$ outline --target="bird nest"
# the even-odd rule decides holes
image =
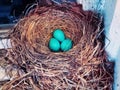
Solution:
[[[93,12],[89,11],[83,11],[81,5],[75,4],[76,3],[72,4],[66,5],[68,4],[54,5],[56,4],[50,5],[38,6],[33,10],[25,17],[19,21],[10,34],[10,38],[12,47],[7,54],[10,62],[12,66],[16,66],[15,67],[18,71],[18,72],[17,76],[3,86],[3,90],[110,90],[112,85],[111,86],[112,80],[112,76],[108,67],[111,63],[107,62],[106,55],[104,51],[104,35],[102,31],[103,27],[103,23],[101,17],[99,18]],[[52,32],[56,29],[62,29],[67,37],[71,38],[73,42],[73,48],[66,52],[51,52],[48,47],[48,43],[50,38],[52,37]]]

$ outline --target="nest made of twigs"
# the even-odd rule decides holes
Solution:
[[[81,6],[76,4],[72,5],[70,3],[69,8],[65,5],[61,5],[41,6],[43,7],[38,6],[36,9],[29,13],[30,14],[26,17],[25,17],[19,21],[10,35],[10,36],[12,47],[8,53],[9,54],[7,54],[11,63],[11,65],[15,66],[18,70],[18,75],[12,80],[3,86],[3,90],[59,90],[110,90],[112,85],[111,86],[112,80],[112,76],[110,72],[106,67],[107,64],[109,64],[106,59],[106,56],[104,52],[104,36],[102,32],[101,34],[102,24],[102,19],[100,19],[92,12],[87,12],[83,11]],[[51,52],[48,47],[48,42],[51,37],[54,30],[59,28],[63,30],[65,32],[66,36],[72,39],[74,43],[73,48],[70,50],[66,52]]]

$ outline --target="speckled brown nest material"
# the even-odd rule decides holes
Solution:
[[[102,19],[99,19],[93,12],[87,11],[88,12],[83,11],[81,5],[77,5],[76,3],[68,4],[65,3],[60,5],[53,4],[51,3],[49,4],[45,3],[47,4],[43,6],[39,6],[30,12],[27,17],[25,17],[19,21],[10,35],[11,39],[12,47],[8,54],[9,59],[11,62],[11,64],[16,66],[18,70],[18,76],[3,86],[3,90],[110,90],[112,85],[112,76],[110,71],[108,67],[111,64],[106,60],[106,56],[104,52],[104,36],[102,32]],[[73,40],[74,44],[72,49],[66,52],[51,52],[48,47],[48,42],[52,34],[53,30],[58,29],[58,28],[63,30],[65,32],[66,36],[71,38]]]

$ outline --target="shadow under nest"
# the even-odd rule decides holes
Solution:
[[[8,52],[7,56],[9,59],[11,65],[16,67],[18,74],[10,81],[3,86],[3,90],[110,90],[112,87],[112,80],[113,82],[111,71],[107,66],[111,64],[107,61],[106,53],[104,51],[104,35],[102,31],[103,29],[103,22],[101,17],[99,17],[94,13],[90,11],[84,11],[82,10],[82,6],[74,3],[75,4],[70,4],[52,5],[38,6],[33,10],[25,17],[20,20],[14,28],[10,34],[10,38],[12,46],[12,47]],[[72,49],[66,52],[51,52],[48,47],[48,42],[52,35],[53,30],[57,29],[59,28],[61,29],[65,32],[66,36],[72,39],[74,43]]]

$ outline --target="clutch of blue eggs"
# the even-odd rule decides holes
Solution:
[[[73,42],[70,38],[66,37],[65,32],[64,34],[63,30],[59,29],[55,29],[52,34],[52,36],[49,41],[48,45],[49,49],[53,52],[62,52],[60,51],[64,52],[69,51],[73,46]]]

